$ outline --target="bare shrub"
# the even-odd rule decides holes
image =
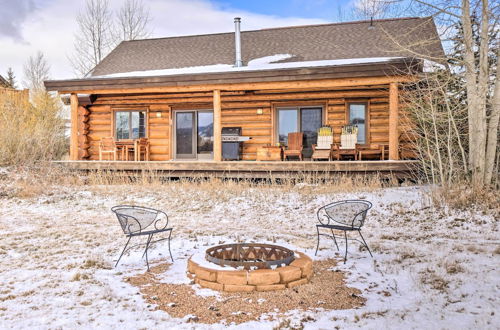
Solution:
[[[449,71],[438,71],[434,73],[423,74],[419,81],[407,85],[401,99],[405,108],[404,117],[408,123],[413,123],[406,132],[407,140],[411,141],[417,157],[420,161],[422,174],[429,183],[442,185],[451,185],[458,180],[465,180],[468,176],[468,145],[466,144],[468,131],[467,120],[467,108],[457,95],[453,95],[453,85],[457,84],[457,79]]]
[[[31,96],[31,103],[24,93],[4,93],[0,94],[0,136],[0,165],[30,165],[40,161],[47,160],[60,159],[67,149],[67,144],[64,134],[64,122],[60,115],[61,109],[57,100],[45,92],[39,92]]]

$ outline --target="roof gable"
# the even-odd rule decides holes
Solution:
[[[432,18],[406,18],[400,19],[374,20],[372,29],[369,21],[351,22],[278,28],[241,32],[243,64],[255,59],[280,54],[289,54],[293,55],[280,62],[297,62],[379,57],[414,57],[418,55],[429,58],[442,57],[443,50]],[[159,70],[234,63],[234,33],[213,34],[126,41],[117,46],[92,72],[92,76],[97,76],[136,71]]]

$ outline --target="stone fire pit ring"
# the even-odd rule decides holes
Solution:
[[[229,266],[235,268],[242,267],[247,270],[254,269],[270,269],[274,266],[278,267],[289,265],[295,259],[293,251],[281,246],[269,244],[251,243],[235,243],[231,244],[217,245],[206,250],[206,255],[205,257],[208,261],[221,266]]]
[[[227,267],[223,267],[205,260],[201,255],[192,256],[188,261],[188,277],[194,280],[194,283],[202,287],[219,291],[232,292],[242,292],[265,291],[281,290],[298,286],[309,282],[313,275],[313,262],[308,256],[300,252],[293,252],[294,260],[289,265],[268,269],[238,269]]]

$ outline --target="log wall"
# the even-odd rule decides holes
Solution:
[[[250,141],[243,143],[243,160],[255,160],[257,147],[276,142],[273,133],[273,127],[276,108],[284,106],[320,105],[327,112],[324,116],[327,125],[331,125],[334,130],[336,142],[340,142],[340,130],[347,120],[347,103],[352,101],[369,103],[369,135],[368,140],[372,143],[389,143],[389,96],[388,85],[377,86],[360,86],[355,88],[330,90],[318,90],[286,91],[282,90],[221,92],[222,108],[222,127],[233,126],[242,126],[242,135],[253,137]],[[98,159],[98,143],[101,137],[112,136],[112,108],[131,107],[148,110],[147,134],[150,139],[151,160],[167,160],[172,159],[173,153],[171,149],[172,125],[172,114],[174,110],[189,109],[213,109],[213,97],[211,92],[190,93],[107,95],[97,95],[93,104],[89,106],[88,134],[90,159]],[[258,114],[260,108],[263,114]]]

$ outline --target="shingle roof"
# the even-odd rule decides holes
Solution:
[[[293,57],[284,61],[288,62],[345,59],[350,58],[385,57],[442,57],[443,50],[432,18],[405,18],[378,20],[373,21],[374,28],[370,28],[370,21],[365,21],[276,28],[242,32],[241,37],[243,62],[246,63],[250,60],[276,54],[292,54]],[[234,63],[234,33],[211,34],[127,41],[121,43],[92,71],[92,76],[135,71],[156,70]]]
[[[4,87],[6,88],[10,87],[10,85],[6,79],[4,79],[0,74],[0,87]]]

